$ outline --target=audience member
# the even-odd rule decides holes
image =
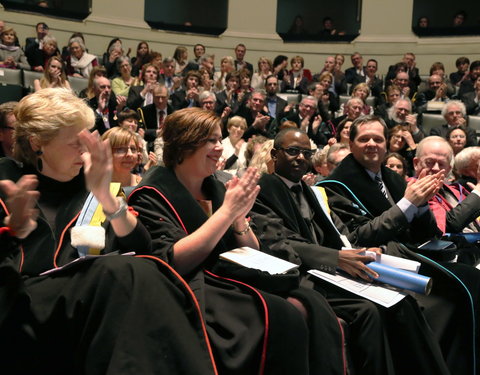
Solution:
[[[469,78],[469,69],[470,61],[467,57],[463,56],[458,58],[457,59],[455,63],[457,70],[457,72],[452,72],[449,77],[452,84],[456,86],[460,86],[460,85],[465,79]]]
[[[378,70],[378,62],[374,59],[368,59],[365,69],[365,76],[359,75],[355,76],[352,82],[352,88],[358,84],[363,82],[367,84],[370,90],[370,94],[378,99],[379,99],[381,94],[383,90],[383,82],[376,74]]]
[[[461,98],[467,93],[470,92],[474,92],[475,90],[474,86],[475,82],[480,75],[480,60],[475,60],[470,64],[470,68],[468,76],[468,78],[464,78],[463,80],[460,84],[458,93],[458,97]]]
[[[243,69],[248,69],[252,75],[254,71],[253,66],[253,65],[248,62],[244,60],[246,52],[246,46],[241,43],[236,46],[234,51],[235,53],[234,69],[238,71],[242,70]]]
[[[35,27],[36,31],[36,37],[27,37],[25,41],[25,51],[27,55],[34,49],[42,49],[43,45],[43,39],[49,32],[49,28],[46,23],[42,22],[38,22]]]
[[[397,173],[401,176],[405,178],[407,177],[407,167],[408,169],[407,163],[404,157],[398,153],[394,152],[389,152],[385,157],[384,165],[388,168]]]
[[[351,55],[351,61],[353,66],[352,67],[345,70],[345,78],[347,83],[353,84],[354,80],[359,80],[358,76],[364,77],[366,73],[366,69],[363,65],[363,58],[361,54],[357,52],[355,52],[355,53]]]
[[[0,158],[5,157],[13,158],[14,134],[16,123],[16,119],[14,113],[15,106],[19,103],[15,102],[6,102],[0,105]]]
[[[175,68],[174,72],[176,76],[181,76],[185,67],[186,67],[188,60],[188,52],[186,47],[182,46],[178,46],[175,50],[173,56],[173,58],[175,62]]]
[[[30,68],[23,50],[19,46],[15,45],[17,38],[16,31],[12,28],[8,27],[4,27],[0,34],[0,66],[3,67],[13,69],[24,69],[29,70]]]
[[[227,125],[228,137],[222,140],[223,151],[222,152],[222,158],[226,161],[223,170],[233,175],[236,175],[238,171],[246,168],[245,152],[247,144],[243,138],[242,140],[243,135],[247,128],[247,124],[244,118],[238,116],[234,116],[228,120]]]
[[[266,111],[271,118],[279,120],[284,114],[285,109],[287,106],[287,101],[281,98],[277,95],[279,86],[279,80],[274,74],[267,76],[264,84],[266,93]]]
[[[86,88],[79,93],[79,97],[81,98],[85,98],[89,100],[95,96],[94,87],[94,80],[99,77],[106,77],[107,73],[105,68],[103,66],[99,65],[99,66],[94,67],[90,73],[88,80],[87,88]]]
[[[57,42],[54,36],[50,35],[46,35],[42,41],[42,45],[41,49],[35,48],[33,47],[29,49],[30,53],[27,53],[27,58],[28,62],[33,70],[39,72],[44,72],[47,66],[47,63],[51,57],[56,56],[61,56],[57,47]]]
[[[216,91],[219,92],[226,88],[226,79],[227,75],[235,70],[233,57],[229,56],[225,56],[221,59],[220,66],[220,71],[214,73],[213,77],[215,84]]]
[[[475,130],[467,126],[466,119],[466,110],[465,105],[460,101],[456,100],[452,100],[445,104],[442,110],[442,115],[447,123],[437,127],[435,127],[430,130],[430,135],[436,135],[444,138],[445,140],[449,129],[458,127],[464,125],[466,128],[468,136],[467,137],[467,146],[475,146],[478,144]]]
[[[138,43],[136,52],[136,56],[131,59],[132,69],[132,76],[136,77],[139,75],[144,63],[145,65],[150,58],[150,51],[148,43],[146,41],[142,41]]]
[[[282,92],[296,93],[303,94],[307,94],[307,90],[308,84],[312,79],[311,74],[309,79],[305,74],[306,70],[304,70],[304,61],[303,57],[299,56],[295,56],[290,60],[291,65],[291,69],[288,74],[289,75],[284,75],[282,83]]]
[[[129,58],[125,56],[122,56],[116,59],[117,71],[121,74],[112,80],[112,90],[116,96],[123,96],[126,100],[129,95],[130,87],[136,82],[135,78],[131,75],[132,66]]]
[[[62,59],[58,56],[52,56],[48,61],[46,65],[46,69],[41,79],[35,79],[33,83],[34,85],[34,90],[38,91],[45,88],[66,88],[70,89],[70,85],[68,81],[66,76],[64,63]]]
[[[446,139],[453,151],[454,156],[460,152],[466,147],[467,141],[467,135],[468,137],[467,131],[465,127],[461,125],[461,126],[457,127],[453,127],[449,129],[446,135]]]
[[[154,88],[158,86],[159,74],[158,68],[154,65],[149,63],[143,65],[139,79],[135,80],[134,85],[130,87],[128,94],[127,101],[127,106],[132,109],[136,109],[153,103],[153,92]]]
[[[272,75],[273,70],[273,66],[271,60],[265,57],[260,57],[258,61],[258,71],[252,75],[251,85],[253,89],[266,89],[265,82],[266,78]]]
[[[72,76],[79,77],[88,78],[93,67],[97,66],[98,64],[96,57],[97,56],[87,53],[86,49],[85,44],[82,38],[78,37],[70,38],[68,46],[70,54],[66,59],[66,65],[67,75]]]
[[[201,77],[198,71],[190,70],[183,79],[183,88],[174,92],[170,97],[173,111],[189,107],[200,107],[199,98],[199,85],[201,81]]]

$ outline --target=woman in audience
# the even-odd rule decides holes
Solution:
[[[118,96],[123,96],[128,97],[130,86],[132,86],[135,80],[131,73],[132,66],[131,66],[129,58],[125,56],[122,56],[116,59],[117,70],[120,72],[120,76],[113,79],[111,84],[113,93]]]
[[[253,89],[265,89],[265,81],[268,76],[272,74],[273,70],[273,66],[271,60],[265,57],[261,57],[258,61],[258,71],[252,75],[251,85]]]
[[[97,66],[92,69],[92,70],[89,75],[87,88],[83,89],[79,94],[80,99],[81,98],[87,98],[88,100],[92,99],[95,95],[94,90],[94,80],[99,77],[105,77],[107,76],[107,72],[104,66]]]
[[[247,126],[246,120],[242,117],[238,116],[234,116],[227,121],[227,129],[229,136],[222,141],[223,150],[222,154],[222,158],[226,160],[224,168],[225,172],[231,173],[232,175],[236,175],[239,170],[246,167],[245,152],[247,144],[242,138]]]
[[[201,296],[201,308],[207,311],[206,324],[219,367],[219,374],[278,374],[333,373],[333,368],[337,369],[337,351],[331,346],[327,358],[319,359],[327,353],[314,346],[329,341],[328,333],[322,337],[313,327],[317,321],[320,329],[338,324],[314,310],[318,305],[312,303],[308,312],[310,331],[307,349],[304,335],[306,326],[302,327],[301,317],[296,309],[284,299],[251,287],[249,283],[258,281],[256,271],[219,260],[219,254],[245,245],[258,250],[259,245],[246,217],[255,200],[259,190],[257,183],[259,176],[254,168],[249,168],[241,178],[234,177],[225,187],[213,176],[222,153],[221,121],[213,112],[195,108],[185,108],[168,116],[162,130],[162,136],[165,143],[163,157],[166,168],[159,167],[151,171],[130,196],[130,203],[139,214],[139,218],[147,227],[152,238],[153,251],[172,263]],[[248,275],[240,285],[236,280],[240,274]],[[291,286],[281,293],[285,296],[291,295]],[[263,287],[267,287],[270,277],[265,274]],[[268,318],[268,333],[265,333],[265,319]],[[277,279],[276,285],[277,291],[282,288]],[[268,317],[264,315],[264,307],[269,310]],[[309,359],[310,363],[309,373],[305,366]],[[268,345],[264,346],[266,338],[268,334]],[[314,296],[322,298],[317,292]]]
[[[186,66],[188,62],[188,52],[186,48],[187,47],[179,46],[175,49],[174,55],[173,53],[173,58],[175,61],[175,75],[180,76],[182,75],[183,71]]]
[[[344,55],[342,54],[337,54],[335,57],[335,70],[338,72],[345,73],[342,71],[342,67],[344,63],[345,59]]]
[[[352,92],[351,97],[355,97],[361,99],[363,103],[363,106],[361,115],[368,115],[373,114],[373,107],[366,104],[366,99],[369,95],[370,93],[370,89],[367,83],[359,83],[354,87]],[[342,113],[343,111],[343,105],[342,103],[340,110]]]
[[[29,70],[30,68],[23,50],[19,46],[15,45],[17,38],[16,33],[14,29],[9,27],[10,28],[5,28],[1,31],[0,36],[1,43],[0,46],[0,67],[3,67],[13,69],[24,69]]]
[[[75,37],[69,40],[69,47],[70,55],[66,58],[67,74],[68,76],[72,76],[79,77],[88,78],[93,68],[98,65],[97,60],[95,56],[86,52],[86,48],[83,40],[79,37]]]
[[[318,76],[318,81],[323,87],[323,91],[325,95],[328,95],[328,102],[322,94],[322,101],[324,106],[330,113],[334,113],[338,111],[340,107],[339,100],[339,96],[334,93],[330,88],[333,82],[333,76],[330,72],[326,71],[322,73]]]
[[[138,140],[137,134],[130,130],[120,127],[115,127],[110,129],[102,135],[102,140],[108,139],[112,152],[112,163],[113,167],[112,176],[112,182],[119,182],[122,187],[127,187],[136,186],[141,180],[141,176],[130,172],[138,165],[142,158],[141,151],[141,146]]]
[[[56,56],[61,56],[57,47],[57,42],[55,37],[51,35],[46,35],[42,41],[42,49],[35,48],[31,49],[31,54],[27,58],[32,70],[39,72],[46,72],[47,64],[51,57]]]
[[[284,77],[288,75],[288,69],[287,71],[288,63],[288,57],[283,55],[277,55],[273,61],[273,74],[277,76],[277,77],[280,82],[283,81]]]
[[[124,51],[122,45],[122,41],[118,38],[113,38],[109,43],[107,50],[103,56],[103,65],[107,71],[107,77],[111,79],[115,77],[119,74],[118,70],[116,68],[116,62],[117,58],[124,55]]]
[[[220,66],[220,71],[215,72],[213,78],[215,86],[215,92],[219,92],[225,89],[225,81],[227,74],[234,71],[235,70],[234,61],[233,57],[229,56],[225,56],[221,59]]]
[[[250,162],[249,167],[256,168],[259,174],[261,175],[265,173],[271,174],[274,173],[274,162],[271,156],[271,151],[273,147],[273,141],[274,140],[270,139],[263,143],[262,143],[261,147],[254,153]]]
[[[386,155],[384,165],[399,174],[404,178],[408,178],[406,172],[408,168],[407,163],[404,157],[398,153],[394,152],[391,152]]]
[[[397,153],[404,157],[406,161],[407,165],[405,172],[408,176],[414,176],[413,159],[414,159],[417,145],[415,142],[411,133],[408,129],[409,126],[397,125],[389,130],[389,135],[387,144],[387,148],[389,152]]]
[[[446,138],[453,150],[455,155],[459,153],[461,151],[466,147],[467,139],[467,132],[465,127],[463,126],[458,126],[460,127],[455,127],[450,129],[447,133]]]
[[[296,56],[291,59],[291,69],[288,75],[283,77],[283,92],[295,92],[307,95],[308,91],[307,87],[312,78],[310,71],[308,69],[304,69],[304,58],[300,56]]]
[[[388,119],[388,112],[395,102],[400,98],[401,94],[401,89],[396,85],[391,85],[386,88],[385,93],[382,93],[385,98],[385,102],[377,106],[375,111],[375,115],[382,117],[386,122]]]
[[[132,75],[136,77],[138,76],[140,72],[143,65],[149,61],[150,55],[149,57],[150,51],[149,46],[147,42],[143,41],[142,41],[138,44],[137,49],[136,56],[131,59],[132,69]]]
[[[108,145],[87,130],[94,125],[95,117],[92,110],[69,90],[46,89],[23,98],[15,110],[16,124],[15,157],[21,164],[6,158],[0,160],[0,180],[9,179],[15,182],[2,181],[5,193],[0,193],[0,220],[8,223],[11,240],[7,245],[2,235],[2,252],[0,272],[1,286],[0,346],[2,350],[2,372],[10,374],[53,373],[71,374],[78,373],[152,374],[156,373],[211,374],[215,372],[197,302],[182,280],[160,259],[122,255],[98,256],[83,260],[77,258],[86,254],[107,254],[115,251],[149,253],[150,236],[122,200],[110,191],[111,169],[111,156]],[[94,208],[99,203],[95,217],[79,215],[83,208]],[[41,274],[54,268],[52,274]],[[99,226],[102,221],[106,228]]]
[[[339,124],[336,130],[336,134],[335,136],[336,142],[341,143],[347,144],[348,145],[350,141],[350,128],[352,123],[353,122],[347,119],[343,119]]]
[[[42,78],[34,80],[34,90],[38,91],[45,88],[65,88],[70,89],[70,85],[68,81],[65,73],[65,69],[63,61],[59,56],[53,56],[47,63],[47,67]]]
[[[241,102],[245,102],[250,96],[253,91],[253,89],[251,85],[251,72],[247,69],[242,69],[240,72],[240,85],[238,91],[238,100]]]
[[[213,91],[213,87],[214,83],[213,76],[205,67],[201,67],[199,71],[202,78],[201,85],[204,91]]]

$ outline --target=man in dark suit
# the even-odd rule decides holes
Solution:
[[[441,137],[446,138],[447,134],[450,129],[462,126],[466,127],[467,133],[467,147],[471,146],[475,146],[478,144],[475,130],[471,128],[466,126],[466,110],[465,106],[461,101],[455,100],[451,100],[445,104],[442,110],[442,114],[445,119],[446,124],[430,129],[430,135],[436,135]]]
[[[360,254],[361,250],[341,250],[343,246],[351,247],[340,234],[345,228],[335,215],[329,217],[308,185],[302,181],[302,177],[309,169],[312,152],[309,139],[305,132],[297,129],[285,129],[276,136],[271,154],[275,167],[275,175],[264,174],[259,182],[261,189],[251,214],[258,236],[273,254],[300,264],[300,270],[304,275],[308,269],[315,269],[334,274],[338,267],[352,276],[366,279],[375,278],[375,272],[368,268],[369,257]],[[359,373],[375,374],[380,373],[389,374],[392,364],[400,374],[421,368],[426,373],[448,373],[438,346],[413,299],[407,299],[387,310],[364,299],[345,292],[319,280],[309,278],[309,282],[315,284],[315,288],[323,291],[336,314],[348,322],[351,341],[349,345],[355,370]],[[378,324],[388,326],[388,339],[373,327]],[[371,315],[371,327],[362,326],[362,320]],[[391,353],[384,344],[384,340],[390,341]],[[384,362],[390,355],[394,357],[393,361]],[[376,310],[383,312],[377,316]]]
[[[36,32],[37,36],[35,37],[30,37],[26,38],[25,45],[25,51],[27,54],[27,50],[31,48],[41,49],[42,48],[41,43],[43,38],[48,34],[49,30],[49,28],[46,23],[43,22],[37,23],[36,28]]]
[[[281,98],[277,95],[279,83],[278,78],[274,75],[269,75],[265,81],[265,90],[267,94],[266,100],[266,104],[267,114],[274,119],[280,118],[283,116],[285,107],[288,105],[287,101]]]
[[[109,79],[105,77],[99,77],[94,80],[94,90],[95,96],[88,101],[88,105],[95,111],[95,123],[94,130],[97,130],[101,134],[113,127],[118,125],[117,122],[117,114],[126,106],[126,100],[123,96],[117,98],[111,89],[111,84]]]
[[[383,81],[376,76],[378,69],[378,62],[374,59],[368,59],[367,63],[364,76],[356,75],[352,83],[350,94],[354,87],[358,84],[364,82],[369,86],[371,94],[370,95],[374,96],[379,99],[381,93],[383,90]]]
[[[198,87],[201,81],[201,76],[199,72],[195,70],[190,70],[185,76],[183,80],[184,84],[184,88],[176,91],[170,96],[172,107],[174,111],[184,108],[191,107],[200,107],[199,98],[199,91]]]
[[[474,92],[475,90],[474,86],[475,82],[480,75],[480,60],[475,60],[477,61],[473,61],[470,65],[470,68],[469,77],[465,79],[461,82],[460,87],[458,93],[458,97],[462,98],[464,94],[465,94],[469,92]]]
[[[474,91],[466,92],[461,98],[462,102],[465,104],[467,113],[469,115],[480,116],[480,76],[478,76],[474,84]]]
[[[148,63],[143,65],[142,69],[141,74],[143,85],[131,86],[129,92],[127,100],[127,106],[131,109],[135,110],[139,108],[153,103],[153,90],[158,84],[159,75],[158,66]]]
[[[245,69],[249,70],[252,75],[254,71],[252,64],[244,60],[244,59],[246,52],[246,47],[245,45],[240,43],[235,48],[235,54],[236,58],[234,62],[235,68],[235,70],[239,71],[243,69]]]
[[[204,45],[200,44],[195,44],[194,48],[193,46],[193,51],[195,58],[189,61],[185,68],[183,69],[182,74],[184,77],[189,71],[194,70],[199,70],[200,66],[200,61],[201,57],[205,54],[206,50]]]
[[[412,90],[416,91],[421,82],[421,78],[420,77],[418,68],[416,68],[416,58],[414,54],[410,52],[404,54],[402,59],[402,63],[404,63],[406,68],[406,73],[408,73],[409,79],[410,84],[412,85]],[[390,66],[386,77],[384,82],[388,82],[395,78],[397,72],[398,64]]]
[[[386,245],[386,253],[417,260],[422,264],[421,269],[422,273],[433,277],[435,281],[431,297],[416,296],[424,307],[428,322],[438,338],[450,369],[454,373],[472,373],[475,365],[476,348],[470,344],[475,341],[478,298],[478,291],[480,287],[479,271],[472,267],[464,264],[444,262],[439,265],[428,258],[418,255],[416,246],[437,236],[440,232],[428,206],[428,202],[440,188],[444,176],[442,172],[435,175],[421,176],[418,180],[407,184],[400,175],[382,165],[386,152],[387,127],[381,118],[374,116],[365,116],[355,120],[350,129],[350,146],[352,153],[346,157],[332,173],[326,183],[321,184],[327,188],[329,206],[350,229],[349,240],[360,246],[375,246]],[[458,326],[457,321],[462,321],[466,326]]]
[[[162,126],[163,126],[166,116],[172,113],[173,109],[168,104],[168,91],[164,85],[157,85],[153,91],[153,103],[139,109],[138,111],[145,130],[144,140],[148,142],[150,151],[152,149],[153,143],[157,137]]]
[[[345,74],[345,76],[346,82],[352,84],[354,80],[359,78],[356,76],[365,76],[366,72],[365,73],[365,68],[363,65],[363,58],[361,54],[357,52],[355,52],[355,53],[351,55],[351,60],[353,67],[346,69]]]

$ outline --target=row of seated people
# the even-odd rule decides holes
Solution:
[[[253,167],[223,185],[217,167],[223,151],[221,121],[212,109],[184,108],[167,115],[159,133],[163,142],[163,166],[151,168],[129,197],[128,205],[111,189],[115,159],[129,158],[134,161],[140,145],[134,132],[117,126],[105,132],[101,141],[98,134],[85,131],[95,125],[95,113],[68,90],[48,88],[25,97],[10,114],[9,127],[14,128],[13,158],[2,158],[0,172],[1,183],[2,247],[2,284],[1,343],[7,354],[2,367],[11,373],[45,372],[121,373],[145,373],[162,372],[192,374],[236,373],[293,374],[346,374],[343,332],[336,318],[342,318],[347,325],[351,372],[374,374],[401,374],[419,371],[438,374],[475,374],[478,271],[468,263],[435,262],[416,254],[416,245],[440,234],[427,204],[440,190],[449,160],[434,158],[425,146],[417,164],[422,167],[417,179],[409,183],[381,166],[386,150],[386,125],[377,117],[359,117],[350,128],[351,152],[330,176],[349,184],[363,184],[364,195],[356,191],[369,211],[354,211],[360,206],[346,204],[355,210],[345,212],[344,197],[335,186],[327,186],[329,212],[302,178],[311,168],[312,144],[306,132],[296,126],[276,133],[271,152],[273,170],[260,176]],[[313,268],[332,274],[338,269],[369,282],[379,277],[367,264],[374,259],[361,253],[364,247],[421,261],[423,271],[435,280],[431,296],[412,294],[388,309],[346,292],[307,274]],[[257,248],[297,264],[300,268],[283,275],[268,275],[220,261],[219,253],[241,246]],[[79,214],[90,201],[89,189],[104,209],[84,210],[103,213],[103,218]],[[91,257],[61,268],[84,254],[110,254],[109,256]],[[103,221],[107,232],[98,240],[97,229]],[[111,254],[115,250],[125,253],[135,251],[136,256]],[[384,189],[370,174],[382,176]],[[476,197],[477,186],[467,202]]]

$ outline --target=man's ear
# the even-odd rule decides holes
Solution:
[[[270,152],[271,157],[273,161],[276,161],[277,159],[277,150],[273,148],[272,148]]]
[[[416,157],[414,157],[413,160],[413,164],[415,175],[418,175],[417,171],[417,167],[420,162],[420,158]]]

